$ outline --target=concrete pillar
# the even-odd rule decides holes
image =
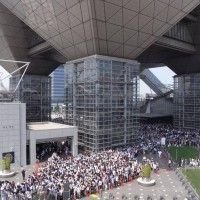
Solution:
[[[30,143],[29,147],[30,157],[30,162],[31,166],[33,164],[35,164],[36,160],[36,141],[33,137],[32,139],[30,134]]]
[[[26,159],[26,141],[27,143],[26,134],[26,106],[25,104],[21,104],[20,106],[21,108],[19,112],[20,114],[19,113],[20,124],[21,122],[20,127],[20,145],[21,143],[20,148],[20,153],[21,157],[20,161],[20,165],[23,166],[27,164]]]
[[[124,77],[124,116],[125,120],[124,125],[124,144],[128,143],[127,142],[127,68],[125,64],[124,66],[125,70]]]
[[[75,156],[78,154],[78,138],[77,131],[78,133],[77,127],[74,131],[72,142],[72,155]]]

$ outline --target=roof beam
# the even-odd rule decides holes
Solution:
[[[52,47],[49,43],[45,41],[45,42],[42,43],[37,45],[36,46],[29,49],[28,54],[30,56],[35,56],[45,52],[52,49]]]
[[[167,37],[163,36],[157,41],[156,41],[155,45],[160,46],[167,48],[168,48],[178,51],[186,53],[193,54],[193,53],[197,51],[196,50],[194,46],[194,45],[187,43],[186,42],[175,39],[174,39]]]

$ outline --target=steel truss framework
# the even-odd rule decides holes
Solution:
[[[15,88],[19,80],[21,79],[21,83],[17,90],[16,89],[15,98],[18,100],[24,103],[26,103],[26,118],[27,122],[49,121],[50,121],[51,117],[51,81],[50,77],[33,75],[25,75],[22,79],[22,75],[16,75],[11,78],[10,85],[11,89]]]
[[[4,63],[21,64],[22,64],[22,66],[12,72],[7,74],[6,76],[2,77],[0,77],[0,85],[2,90],[0,92],[0,101],[4,102],[5,101],[10,101],[14,100],[15,96],[15,94],[20,85],[21,82],[30,64],[30,62],[21,61],[9,60],[4,59],[0,59],[0,61],[3,65],[3,69],[5,67]],[[14,75],[21,71],[22,70],[24,70],[20,78],[16,83],[15,87],[12,88],[12,90],[8,90],[4,87],[3,82],[5,79],[9,79]]]
[[[138,126],[137,108],[138,90],[138,76],[139,68],[137,63],[129,63],[126,59],[126,62],[113,59],[106,59],[102,56],[97,57],[93,56],[88,58],[83,59],[80,61],[67,64],[65,68],[66,80],[66,119],[68,124],[72,124],[78,126],[79,134],[79,144],[81,144],[89,150],[93,151],[97,151],[116,146],[133,143],[136,137]]]
[[[195,129],[200,129],[200,74],[198,73],[196,74],[189,74],[185,75],[175,76],[174,81],[174,126],[178,128]]]

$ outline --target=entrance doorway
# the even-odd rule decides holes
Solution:
[[[42,162],[46,161],[49,157],[51,157],[53,153],[55,153],[59,155],[60,157],[64,157],[68,156],[72,154],[72,138],[68,137],[67,139],[56,139],[49,141],[37,141],[36,146],[36,159]]]

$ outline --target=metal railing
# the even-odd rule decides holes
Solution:
[[[200,197],[196,189],[191,184],[187,179],[186,177],[182,172],[182,168],[177,168],[175,172],[177,175],[180,181],[185,188],[187,190],[189,199],[195,200],[199,200],[200,198]]]

